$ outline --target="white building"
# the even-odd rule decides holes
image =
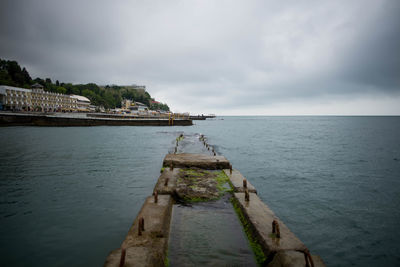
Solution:
[[[31,93],[32,97],[32,101],[31,106],[33,110],[52,111],[73,111],[78,109],[77,100],[67,95],[51,92],[45,91],[37,84],[32,86],[33,88]]]
[[[3,109],[7,108],[15,110],[27,110],[32,106],[31,101],[32,97],[31,94],[31,90],[27,89],[9,86],[5,86],[4,85],[0,86],[0,102],[2,103]]]
[[[19,88],[10,86],[0,85],[0,108],[5,110],[28,111],[41,111],[45,112],[47,111],[51,112],[62,111],[89,111],[90,100],[85,97],[76,95],[68,95],[45,91],[44,92],[43,87],[39,84],[34,84],[31,89]]]
[[[76,99],[77,103],[77,110],[80,111],[90,111],[90,100],[87,98],[83,96],[77,95],[72,95],[70,96],[72,99]]]

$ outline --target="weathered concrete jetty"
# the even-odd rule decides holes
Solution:
[[[36,114],[14,113],[8,113],[4,112],[0,114],[0,126],[60,126],[64,127],[73,126],[188,126],[193,125],[192,120],[188,119],[176,119],[172,120],[167,118],[126,118],[122,117],[118,118],[108,118],[86,117],[76,117],[67,115],[63,116],[55,116],[51,114]]]
[[[120,248],[111,252],[107,258],[104,266],[162,266],[169,265],[167,252],[170,235],[171,214],[175,203],[203,201],[211,201],[225,194],[231,194],[231,202],[242,224],[252,248],[259,248],[254,253],[259,266],[325,266],[319,256],[312,255],[308,249],[273,212],[258,196],[256,188],[237,170],[233,169],[231,164],[225,157],[216,155],[214,148],[207,144],[205,137],[200,134],[199,141],[204,145],[206,154],[180,153],[175,147],[174,154],[168,154],[164,157],[162,172],[155,186],[151,196],[146,199],[144,203]],[[223,185],[226,181],[231,190],[225,190]],[[176,147],[179,146],[179,140],[182,136],[176,140]]]
[[[217,116],[213,115],[192,115],[188,117],[193,120],[205,120],[209,118],[214,118]]]

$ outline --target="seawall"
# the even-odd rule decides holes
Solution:
[[[78,126],[171,126],[171,122],[167,119],[150,118],[142,119],[120,119],[98,118],[93,118],[60,116],[56,116],[39,114],[7,113],[0,113],[0,126],[57,126],[61,127]],[[188,126],[193,125],[192,120],[186,119],[175,119],[173,122],[173,126]]]

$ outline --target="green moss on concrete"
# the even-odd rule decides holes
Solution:
[[[230,185],[229,181],[230,181],[228,176],[226,175],[224,171],[219,171],[215,179],[217,182],[217,188],[221,197],[223,195],[227,192],[233,192],[232,188]]]
[[[193,169],[186,169],[185,171],[187,175],[194,178],[203,177],[207,174],[209,173],[206,171],[200,172]]]
[[[163,173],[165,169],[165,167],[163,167],[160,169],[160,173]]]
[[[215,181],[215,184],[213,186],[214,190],[216,189],[217,193],[215,197],[193,196],[187,196],[182,199],[186,202],[193,203],[200,202],[217,200],[221,198],[225,193],[233,191],[229,185],[229,177],[222,171],[212,171],[194,168],[189,168],[185,169],[180,169],[180,176],[177,180],[178,184],[182,183],[186,184],[188,188],[192,189],[193,191],[197,191],[205,185],[202,183],[203,179],[207,179],[211,181]]]
[[[261,246],[258,241],[254,234],[250,224],[247,219],[244,215],[240,207],[240,205],[236,199],[232,197],[231,202],[236,213],[242,225],[254,254],[258,265],[263,266],[266,260],[266,257]]]
[[[168,249],[167,249],[164,259],[164,265],[165,267],[169,267],[170,266],[169,257],[169,253]]]
[[[217,198],[213,199],[198,197],[184,197],[184,201],[188,203],[193,203],[204,202],[214,200],[218,199]]]
[[[227,184],[225,183],[229,182],[229,178],[225,173],[224,171],[219,171],[217,174],[216,178],[215,178],[219,185],[220,184]]]

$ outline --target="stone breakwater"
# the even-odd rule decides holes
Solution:
[[[234,169],[227,159],[222,156],[199,154],[183,153],[181,154],[169,154],[165,157],[161,174],[154,188],[152,195],[147,198],[144,203],[120,248],[111,252],[107,258],[104,266],[163,266],[169,263],[167,252],[170,232],[171,215],[174,203],[178,202],[193,203],[199,201],[208,201],[218,198],[225,194],[231,194],[231,202],[242,224],[250,242],[258,264],[262,266],[325,266],[319,256],[312,255],[308,249],[257,195],[257,190],[239,171]],[[200,136],[200,140],[206,147],[210,147],[206,142],[204,136]],[[224,182],[229,185],[230,191],[223,187]]]
[[[170,121],[171,120],[158,118],[142,118],[134,119],[120,118],[122,119],[101,118],[77,117],[65,115],[66,116],[59,116],[40,114],[9,113],[0,113],[0,126],[57,126],[64,127],[73,126],[188,126],[193,125],[192,120],[186,119],[175,119],[172,125]]]

